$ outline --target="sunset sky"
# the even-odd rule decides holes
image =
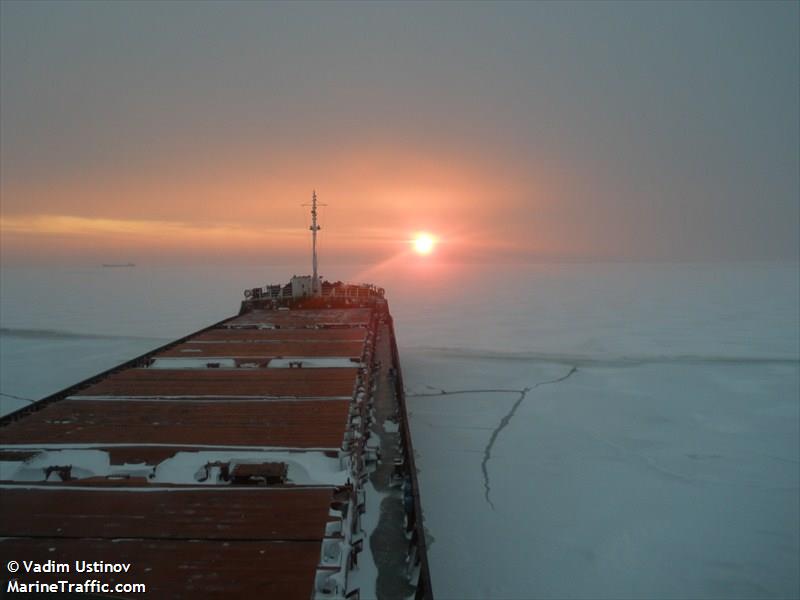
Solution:
[[[307,203],[314,188],[323,203],[321,244],[328,260],[372,262],[405,251],[414,232],[429,231],[441,240],[434,253],[452,260],[506,261],[563,259],[620,260],[798,259],[800,13],[797,2],[444,3],[20,3],[3,1],[0,64],[0,239],[3,264],[133,262],[280,263],[308,250]]]

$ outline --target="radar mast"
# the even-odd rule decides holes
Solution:
[[[317,209],[318,205],[316,192],[314,189],[312,193],[311,214],[312,219],[310,229],[312,233],[312,268],[313,272],[312,279],[312,296],[319,296],[321,293],[321,287],[319,279],[318,270],[317,241],[317,232],[322,228],[317,222]]]

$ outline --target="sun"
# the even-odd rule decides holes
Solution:
[[[412,241],[412,245],[415,251],[416,252],[421,255],[425,255],[430,254],[433,250],[437,241],[435,237],[427,233],[418,233]]]

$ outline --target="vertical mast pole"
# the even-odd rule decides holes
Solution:
[[[317,240],[317,231],[321,228],[317,223],[317,198],[315,189],[312,194],[311,214],[312,218],[312,222],[310,229],[312,232],[312,266],[313,270],[312,283],[312,293],[314,296],[318,296],[320,292],[318,273]]]

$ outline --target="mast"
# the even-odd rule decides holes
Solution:
[[[317,233],[321,228],[317,222],[317,196],[315,190],[312,193],[312,198],[311,211],[312,223],[310,227],[312,234],[312,267],[313,271],[312,282],[312,295],[317,296],[321,294],[321,288],[318,273],[317,240]]]

